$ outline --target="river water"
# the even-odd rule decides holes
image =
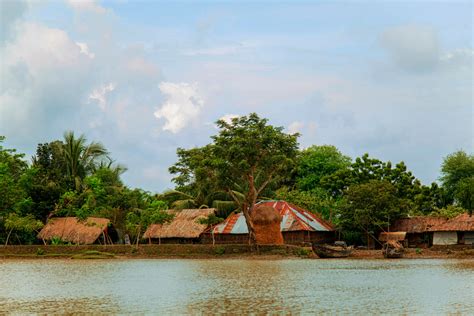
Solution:
[[[271,260],[226,259],[222,260],[176,260],[156,259],[134,260],[55,260],[0,260],[0,314],[7,312],[20,313],[62,313],[161,314],[240,314],[244,313],[305,314],[321,313],[358,314],[474,314],[474,260]]]

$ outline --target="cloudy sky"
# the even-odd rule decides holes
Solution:
[[[0,134],[7,137],[6,145],[32,156],[37,143],[60,139],[65,129],[85,134],[89,140],[99,140],[110,150],[114,159],[130,168],[124,176],[125,184],[156,192],[172,187],[167,169],[176,159],[176,147],[203,146],[216,131],[213,122],[220,118],[255,112],[291,132],[302,132],[301,147],[313,144],[333,144],[346,154],[354,157],[368,152],[374,157],[395,162],[403,160],[425,184],[437,179],[442,158],[458,148],[473,152],[473,4],[469,1],[423,2],[294,2],[248,1],[237,3],[228,2],[82,1],[21,1],[3,0],[1,6],[0,59]]]

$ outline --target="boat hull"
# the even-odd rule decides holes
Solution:
[[[314,244],[312,247],[314,252],[321,258],[343,258],[347,257],[351,254],[353,249],[350,247],[335,246],[329,245],[318,245]]]

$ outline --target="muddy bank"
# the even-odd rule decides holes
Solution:
[[[127,245],[74,245],[70,246],[64,245],[57,246],[47,245],[0,246],[0,259],[17,258],[33,259],[52,258],[95,259],[107,259],[120,258],[124,259],[163,258],[203,259],[212,258],[220,259],[231,258],[262,259],[299,258],[318,258],[309,247],[302,247],[290,245],[260,246],[258,251],[253,251],[249,245],[203,245],[166,244],[162,245],[140,245],[139,247]],[[405,249],[404,259],[474,259],[474,249],[412,249]],[[384,259],[381,250],[354,250],[349,259]]]
[[[162,245],[141,245],[137,247],[128,245],[70,245],[72,246],[62,245],[58,246],[46,245],[0,246],[0,258],[82,258],[87,259],[96,257],[100,259],[115,258],[195,258],[199,259],[204,258],[224,258],[228,257],[232,258],[249,257],[290,257],[307,256],[311,252],[309,250],[301,247],[289,245],[267,246],[259,246],[258,251],[254,251],[249,245],[202,245],[164,244]]]

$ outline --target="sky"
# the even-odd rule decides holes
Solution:
[[[385,161],[404,162],[423,183],[428,184],[438,179],[443,158],[458,149],[474,152],[473,73],[473,5],[471,1],[332,1],[126,1],[22,1],[2,0],[1,4],[0,57],[0,135],[6,136],[5,148],[16,148],[31,158],[38,144],[62,138],[64,131],[69,130],[105,145],[115,160],[129,168],[122,178],[127,185],[157,192],[173,187],[168,169],[176,160],[176,149],[206,145],[217,131],[215,120],[256,112],[289,133],[299,132],[301,149],[313,145],[331,144],[353,158],[366,153]]]

